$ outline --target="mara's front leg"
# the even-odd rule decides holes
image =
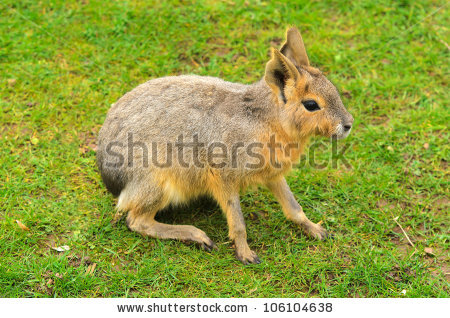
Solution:
[[[275,181],[272,181],[266,185],[272,192],[281,205],[284,214],[286,218],[297,224],[310,236],[317,239],[322,240],[331,237],[323,227],[310,221],[304,213],[302,208],[296,200],[289,187],[284,177],[283,177]]]

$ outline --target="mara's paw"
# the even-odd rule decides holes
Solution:
[[[316,224],[311,222],[311,223],[304,225],[303,228],[308,236],[320,240],[324,240],[333,238],[333,235],[325,230],[320,224]]]
[[[208,252],[210,252],[214,249],[217,249],[217,247],[215,243],[210,239],[208,237],[208,241],[204,241],[201,243],[199,243],[200,248]]]
[[[214,249],[218,249],[215,243],[206,235],[206,233],[198,229],[197,228],[195,232],[194,230],[187,241],[189,241],[193,242],[199,246],[202,249],[206,251],[210,252]]]
[[[248,248],[242,248],[240,249],[236,248],[235,255],[236,253],[236,258],[240,261],[245,265],[252,264],[259,264],[262,262],[261,261],[255,252],[251,250],[247,247]]]

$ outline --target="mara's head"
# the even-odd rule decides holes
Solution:
[[[272,49],[272,58],[266,65],[265,81],[271,88],[275,98],[283,109],[284,118],[290,125],[294,133],[301,137],[305,137],[316,134],[328,137],[335,136],[339,139],[347,137],[350,132],[353,122],[353,118],[343,105],[337,89],[318,69],[310,66],[309,61],[300,32],[295,28],[290,28],[287,32],[285,42],[280,50]]]

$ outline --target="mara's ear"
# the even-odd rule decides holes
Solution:
[[[266,82],[271,88],[278,97],[285,103],[286,103],[289,96],[286,96],[286,87],[289,86],[294,87],[300,77],[300,74],[295,66],[282,54],[276,49],[272,48],[272,56],[271,60],[267,63],[264,78]]]
[[[309,66],[309,61],[304,44],[302,37],[298,29],[294,27],[288,29],[286,35],[286,41],[283,45],[281,49],[281,53],[287,57],[298,67],[303,66]]]

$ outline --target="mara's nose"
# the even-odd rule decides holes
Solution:
[[[343,127],[345,131],[349,131],[352,127],[353,122],[354,120],[353,116],[350,115],[350,117],[343,126]]]

